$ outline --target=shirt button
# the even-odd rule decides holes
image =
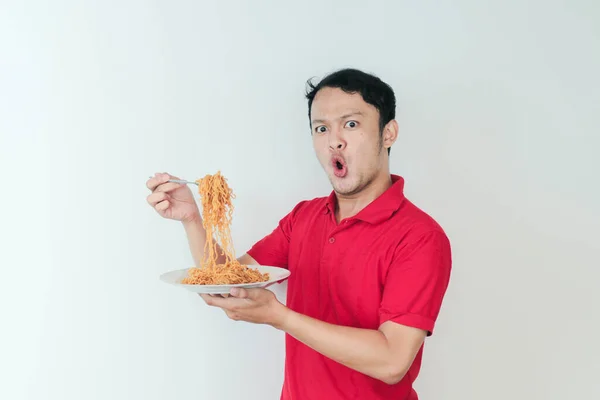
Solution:
[[[334,243],[335,242],[335,238],[333,237],[332,236],[329,240],[330,243]]]

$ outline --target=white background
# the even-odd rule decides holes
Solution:
[[[392,150],[392,171],[406,177],[406,195],[437,219],[450,235],[454,253],[453,275],[435,335],[427,340],[423,368],[416,385],[422,400],[591,399],[600,397],[598,346],[600,188],[598,152],[600,147],[600,7],[597,1],[299,1],[5,1],[0,2],[0,161],[1,165],[0,398],[8,400],[37,399],[278,399],[283,373],[283,335],[269,327],[230,322],[221,311],[207,308],[197,296],[158,282],[159,273],[192,265],[181,225],[159,218],[146,203],[145,179],[156,171],[167,171],[190,180],[221,169],[237,194],[233,230],[237,252],[244,252],[300,200],[329,194],[330,187],[312,151],[304,98],[305,80],[350,65],[379,75],[397,90],[400,138]]]

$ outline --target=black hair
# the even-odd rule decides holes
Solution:
[[[380,135],[382,135],[384,127],[392,120],[395,119],[396,103],[396,98],[393,90],[389,85],[373,74],[366,73],[357,69],[345,68],[334,72],[328,75],[315,85],[310,79],[307,81],[308,89],[306,93],[306,97],[308,101],[308,110],[309,124],[311,119],[311,107],[315,97],[319,90],[326,87],[333,88],[338,88],[350,94],[359,93],[365,102],[375,107],[379,113],[379,123]],[[388,148],[388,155],[390,152],[390,148]]]

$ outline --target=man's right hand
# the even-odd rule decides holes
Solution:
[[[147,188],[153,192],[147,198],[148,203],[163,217],[184,222],[201,221],[199,209],[191,190],[187,185],[169,182],[170,179],[180,179],[165,173],[157,173],[146,182]]]

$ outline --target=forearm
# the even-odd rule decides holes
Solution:
[[[201,218],[198,218],[191,221],[187,221],[183,223],[191,254],[197,267],[201,267],[201,262],[204,256],[206,240],[207,236],[205,228],[203,227]],[[222,253],[221,247],[217,244],[218,252],[218,263],[222,263],[225,262],[225,257]]]
[[[386,337],[381,331],[348,327],[330,324],[289,310],[283,324],[279,328],[318,352],[331,359],[357,371],[390,384],[395,383],[401,379],[405,372],[404,368],[398,367],[400,355],[393,352]]]

